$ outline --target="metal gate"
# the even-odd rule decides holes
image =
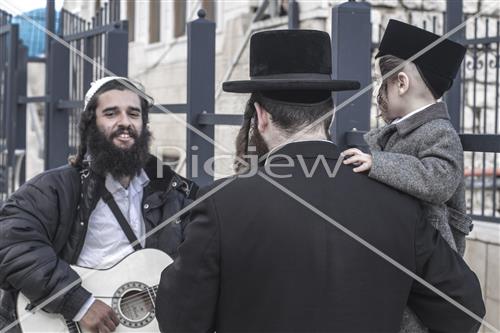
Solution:
[[[68,11],[62,10],[60,17],[61,37],[63,42],[55,40],[51,42],[47,65],[48,69],[47,95],[49,99],[47,104],[45,136],[45,168],[50,169],[67,163],[68,156],[75,153],[78,143],[78,120],[82,111],[84,95],[91,82],[104,76],[114,75],[127,76],[128,58],[128,32],[127,21],[120,21],[119,17],[120,9],[120,1],[115,0],[103,5],[89,23]]]
[[[5,200],[15,189],[18,185],[24,181],[24,156],[26,144],[26,122],[25,105],[19,102],[19,96],[24,96],[26,93],[26,77],[27,49],[20,43],[18,24],[11,24],[11,15],[5,12],[0,10],[0,202]]]

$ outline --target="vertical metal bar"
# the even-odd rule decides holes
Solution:
[[[197,12],[199,18],[187,24],[188,52],[187,91],[187,99],[188,109],[186,117],[187,122],[199,130],[212,139],[214,138],[214,125],[198,125],[198,116],[203,113],[214,114],[215,94],[215,23],[205,19],[206,12],[203,9]],[[213,175],[207,174],[203,168],[205,162],[214,157],[214,146],[203,138],[199,136],[191,130],[187,130],[187,143],[186,147],[187,155],[187,177],[192,179],[200,185],[207,185],[213,181]]]
[[[83,61],[83,89],[84,91],[90,88],[90,83],[92,82],[93,78],[93,65],[87,61]],[[93,58],[93,37],[86,37],[83,42],[84,52],[85,55],[90,58]]]
[[[26,150],[26,104],[18,104],[17,106],[15,136],[16,134],[15,147],[18,150],[24,151],[24,157],[20,166],[19,180],[19,184],[14,184],[14,186],[23,184],[25,180]],[[17,92],[16,96],[27,96],[27,73],[28,49],[19,41],[18,48],[18,56],[16,72],[17,82]],[[17,165],[15,165],[15,170],[17,169]]]
[[[381,41],[382,37],[382,34],[383,28],[381,24],[379,24],[378,27],[379,27],[377,39],[377,45],[379,45]],[[379,128],[380,126],[380,117],[376,116],[376,128]],[[377,108],[375,111],[376,115],[378,112],[378,105]]]
[[[65,10],[63,9],[61,9],[60,14],[59,25],[59,29],[58,34],[62,36],[64,35],[65,31],[64,29],[66,20],[65,16]]]
[[[115,16],[116,18],[115,11],[115,1],[111,0],[109,2],[109,22],[115,22]]]
[[[332,11],[332,73],[334,79],[350,79],[359,81],[363,88],[371,83],[371,22],[370,18],[371,12],[371,7],[369,3],[347,2],[334,7]],[[371,93],[367,92],[359,97],[339,111],[335,113],[334,121],[330,130],[333,141],[342,149],[347,147],[346,133],[353,130],[369,130],[370,124]],[[356,92],[348,91],[335,93],[337,106],[352,96]]]
[[[109,70],[117,75],[122,76],[128,76],[128,28],[126,24],[122,24],[119,29],[112,30],[106,33],[105,42],[106,47],[105,54],[105,68]]]
[[[6,94],[6,104],[7,108],[4,111],[5,116],[4,120],[6,125],[5,129],[6,131],[5,135],[7,152],[7,162],[6,160],[7,171],[5,179],[7,183],[7,194],[10,195],[14,190],[14,183],[13,174],[15,163],[15,150],[16,144],[15,139],[16,123],[17,119],[16,115],[17,105],[17,90],[16,63],[18,56],[17,52],[18,50],[19,32],[17,24],[11,24],[8,42],[7,69],[5,84]]]
[[[0,198],[2,201],[6,199],[7,196],[8,180],[5,149],[6,131],[5,113],[8,108],[7,99],[6,97],[7,93],[8,85],[4,85],[0,91],[0,161]],[[7,44],[9,36],[7,35],[11,32],[6,32],[0,35],[0,77],[5,78],[7,67]]]
[[[478,65],[477,44],[474,44],[473,55],[473,109],[472,107],[473,115],[473,134],[476,133],[476,116],[475,111],[476,113],[477,89],[477,67]],[[472,173],[471,182],[472,195],[471,206],[471,211],[474,215],[474,201],[475,193],[474,189],[475,179],[475,152],[472,152],[472,165],[471,169]],[[474,39],[478,38],[477,37],[477,18],[474,19]]]
[[[69,119],[67,111],[58,109],[58,102],[61,100],[68,100],[69,94],[69,51],[65,46],[54,41],[51,46],[52,52],[49,61],[51,68],[57,68],[58,70],[53,72],[49,77],[49,84],[51,93],[50,98],[49,107],[46,114],[46,121],[45,164],[46,169],[50,169],[67,163],[67,159],[69,154],[68,143]]]
[[[288,29],[300,29],[299,13],[300,13],[299,9],[299,5],[296,0],[290,0],[288,6]]]
[[[50,79],[54,71],[52,69],[50,59],[52,55],[52,45],[51,40],[49,35],[47,33],[45,42],[46,54],[45,79],[45,95],[50,96],[52,92]],[[46,29],[51,32],[54,32],[55,28],[55,4],[54,0],[47,0],[46,5]],[[45,105],[45,150],[45,160],[44,164],[46,169],[49,164],[47,160],[47,156],[51,154],[46,150],[51,148],[47,143],[49,138],[49,134],[52,128],[49,121],[47,121],[47,114],[51,106],[48,101]]]
[[[115,20],[113,21],[120,21],[121,17],[121,2],[119,0],[115,0],[115,4],[114,8],[115,14]]]
[[[103,20],[105,25],[109,23],[110,19],[109,21],[108,12],[108,3],[105,3],[104,6],[103,16]]]
[[[499,97],[500,74],[500,42],[496,42],[496,56],[494,61],[495,67],[495,118],[494,133],[498,135],[498,121],[499,101],[500,95]],[[497,157],[498,157],[497,153],[494,153],[494,161],[493,167],[494,171],[493,182],[493,217],[496,217],[496,205],[497,183]],[[500,20],[497,19],[496,32],[496,36],[500,36]]]
[[[462,104],[461,117],[461,121],[460,132],[464,132],[465,130],[465,115],[466,111],[465,106],[465,104],[466,81],[465,80],[461,80],[460,84],[461,88],[461,100]],[[461,69],[461,77],[465,79],[465,73],[467,58],[468,48],[466,45],[467,49],[464,59],[464,63],[463,61],[460,71]]]
[[[484,55],[484,92],[483,111],[484,109],[483,116],[483,134],[487,134],[487,117],[488,105],[487,101],[488,79],[488,52],[489,44],[483,44],[483,49],[485,50]],[[482,216],[486,215],[485,214],[485,178],[486,158],[486,154],[487,153],[483,152],[482,167],[482,187],[481,206]],[[490,19],[486,18],[486,24],[485,37],[489,37],[489,20]]]
[[[450,90],[446,93],[445,99],[449,112],[452,124],[458,132],[460,129],[460,113],[461,109],[460,100],[461,100],[460,93],[461,95],[460,83],[462,79],[459,71]],[[445,27],[447,32],[450,31],[457,26],[462,23],[463,17],[463,5],[462,1],[451,0],[447,0]],[[458,42],[463,42],[464,38],[464,29],[461,29],[449,38]]]
[[[55,1],[53,0],[47,0],[47,3],[45,11],[45,28],[49,31],[55,33],[56,29],[56,16]],[[49,35],[50,34],[46,34],[45,43],[45,53],[46,55],[50,54],[50,43],[51,39]]]

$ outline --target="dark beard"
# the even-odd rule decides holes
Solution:
[[[90,168],[95,172],[104,177],[108,172],[114,179],[118,180],[124,177],[132,177],[139,174],[140,171],[145,165],[149,156],[149,145],[151,137],[151,132],[144,126],[140,135],[130,127],[119,126],[117,130],[108,138],[100,131],[95,123],[90,126],[88,134],[87,144],[91,157]],[[112,140],[119,135],[126,130],[134,140],[134,144],[129,148],[123,149],[116,146]]]

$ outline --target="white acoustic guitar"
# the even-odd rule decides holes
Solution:
[[[73,266],[72,267],[83,279],[82,286],[91,292],[95,298],[100,300],[111,306],[118,316],[120,323],[115,332],[159,332],[154,310],[156,294],[161,273],[172,261],[168,255],[161,251],[154,249],[144,249],[132,253],[114,266],[105,270],[95,270]],[[23,333],[40,332],[69,332],[73,333],[86,332],[75,322],[65,320],[61,315],[48,313],[42,310],[33,313],[26,310],[29,300],[20,293],[17,300],[17,313]]]

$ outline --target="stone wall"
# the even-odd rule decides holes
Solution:
[[[474,222],[475,226],[467,241],[467,246],[465,255],[465,259],[472,269],[477,275],[481,285],[486,306],[487,312],[485,320],[496,328],[500,328],[500,225],[491,223],[479,222]],[[483,326],[480,332],[491,332]]]

